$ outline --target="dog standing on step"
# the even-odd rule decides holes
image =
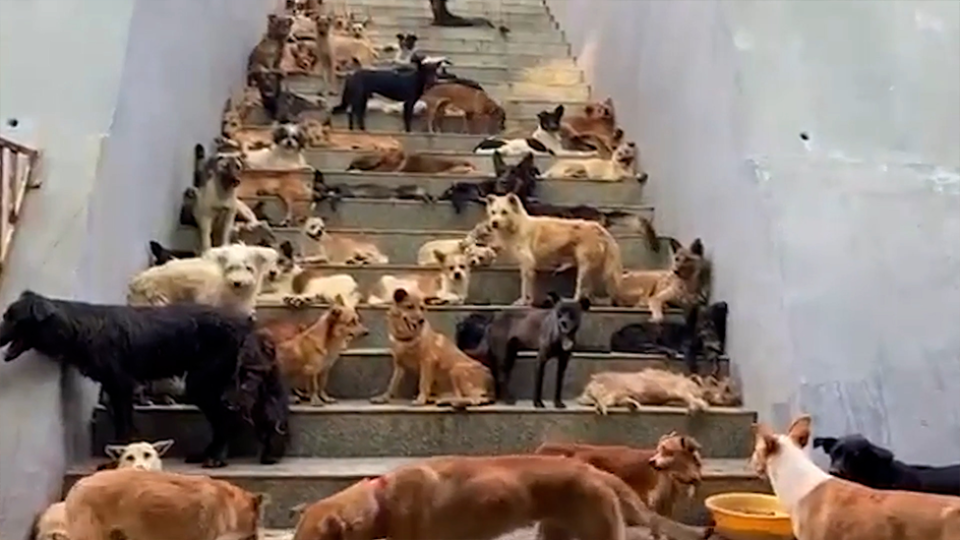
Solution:
[[[399,288],[392,292],[392,302],[387,313],[387,322],[393,360],[393,373],[385,393],[370,400],[375,403],[385,403],[397,395],[404,371],[419,372],[418,393],[413,405],[421,406],[434,402],[456,407],[477,406],[492,402],[491,388],[493,381],[488,369],[458,349],[447,336],[435,331],[425,317],[425,306],[423,300],[418,294]]]
[[[440,81],[425,92],[424,100],[428,102],[427,117],[428,131],[432,133],[438,131],[437,121],[445,116],[446,110],[450,107],[454,107],[463,112],[464,118],[468,133],[481,133],[500,132],[505,128],[506,114],[502,106],[496,103],[485,91],[464,84]]]
[[[409,292],[423,298],[430,304],[463,305],[466,301],[469,291],[471,269],[468,257],[463,252],[445,253],[438,250],[433,253],[440,266],[436,272],[422,272],[400,276],[384,275],[375,285],[368,298],[368,303],[372,305],[383,305],[388,303],[396,290],[405,289]]]
[[[246,222],[257,222],[256,218],[247,206],[238,199],[237,189],[241,182],[241,172],[245,166],[242,152],[236,147],[229,147],[218,149],[217,153],[206,160],[203,147],[198,144],[195,148],[195,164],[194,185],[186,190],[183,200],[190,203],[200,238],[201,254],[216,246],[228,245],[230,230],[239,212]]]
[[[474,149],[474,153],[481,154],[491,154],[495,152],[508,156],[517,156],[532,153],[543,155],[580,157],[589,157],[597,154],[593,151],[581,151],[567,150],[563,148],[561,130],[561,122],[564,112],[564,105],[559,105],[552,111],[541,111],[538,115],[538,126],[530,137],[513,139],[504,139],[497,137],[488,138],[480,142]]]

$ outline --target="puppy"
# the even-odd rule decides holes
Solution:
[[[479,353],[486,358],[486,363],[493,372],[497,399],[509,403],[515,402],[510,389],[510,380],[519,350],[537,350],[537,368],[533,403],[536,408],[543,408],[542,389],[545,368],[550,359],[557,358],[557,366],[554,405],[558,410],[566,407],[562,399],[562,392],[565,373],[574,348],[583,313],[589,311],[590,302],[586,297],[577,301],[561,300],[556,294],[550,293],[547,307],[518,311],[510,310],[499,312],[487,328],[483,351]]]
[[[327,231],[324,220],[320,217],[316,216],[307,219],[301,230],[302,234],[300,244],[300,263],[323,263],[339,265],[364,265],[373,264],[380,265],[389,264],[389,258],[379,249],[375,243],[351,236],[342,234],[334,234]]]
[[[629,271],[623,274],[618,291],[615,296],[615,305],[639,307],[645,304],[652,312],[651,321],[658,323],[662,321],[664,308],[668,303],[682,307],[691,307],[701,301],[701,291],[704,285],[703,272],[705,265],[703,244],[699,238],[693,241],[689,247],[683,247],[677,241],[672,241],[675,251],[673,264],[669,270],[651,270]]]
[[[418,40],[418,35],[411,33],[406,34],[400,33],[396,35],[398,42],[398,48],[393,62],[400,64],[406,64],[411,62],[411,58],[416,49],[416,44]]]
[[[277,361],[285,377],[296,387],[301,387],[304,380],[308,390],[309,402],[313,407],[337,401],[327,393],[326,387],[330,372],[341,354],[355,338],[367,333],[354,306],[344,301],[343,297],[338,295],[333,304],[315,323],[288,339],[276,340]]]
[[[364,133],[342,132],[334,132],[328,119],[324,124],[312,119],[306,121],[304,125],[309,146],[348,150],[355,150],[375,152],[397,150],[402,152],[402,146],[399,140],[389,135],[373,135]]]
[[[300,170],[309,168],[303,153],[306,142],[304,131],[296,124],[285,122],[275,127],[272,132],[273,144],[270,148],[263,148],[246,152],[244,157],[246,168],[253,169],[280,170]]]
[[[269,281],[264,287],[260,296],[261,300],[282,302],[291,307],[298,308],[317,302],[331,303],[336,302],[338,297],[348,304],[356,306],[361,298],[356,280],[348,274],[325,275],[322,271],[312,268],[303,269],[296,261],[298,257],[295,246],[290,241],[284,241],[280,247],[281,258],[278,267],[277,278]]]
[[[161,266],[151,267],[133,277],[128,286],[127,305],[168,305],[180,302],[190,302],[231,308],[252,315],[255,310],[255,301],[266,277],[278,272],[278,254],[276,250],[264,247],[235,244],[210,249],[200,257],[170,261]]]
[[[477,133],[500,132],[505,128],[506,114],[503,108],[498,104],[484,91],[467,85],[454,82],[442,82],[431,87],[424,95],[424,100],[429,103],[427,111],[427,123],[429,132],[438,132],[437,121],[445,116],[447,108],[454,107],[463,112],[464,120],[467,126],[467,133]]]
[[[960,496],[960,464],[943,466],[910,465],[895,459],[893,453],[886,449],[872,443],[861,434],[854,434],[837,438],[831,437],[817,438],[813,439],[813,448],[821,448],[831,459],[829,472],[834,476],[875,489],[910,491]]]
[[[458,408],[483,405],[492,401],[490,392],[492,378],[488,369],[459,350],[446,336],[433,330],[424,315],[425,306],[422,297],[415,292],[397,288],[392,293],[392,302],[387,313],[387,322],[393,360],[393,373],[385,393],[370,400],[375,403],[386,403],[397,394],[404,370],[419,372],[418,394],[413,404],[421,406],[435,401],[439,404],[451,405]]]
[[[543,178],[554,179],[566,179],[570,178],[598,180],[615,182],[630,179],[638,179],[637,164],[637,151],[635,143],[631,141],[621,143],[609,159],[597,158],[590,158],[578,160],[559,160],[544,173]]]
[[[690,413],[707,410],[709,405],[704,398],[704,389],[694,380],[683,375],[660,369],[649,368],[636,372],[604,372],[593,374],[577,401],[580,405],[594,406],[599,414],[606,415],[610,406],[626,406],[633,409],[637,409],[644,405],[659,406],[680,402],[685,403]]]
[[[546,443],[537,448],[535,454],[556,455],[574,458],[617,476],[633,489],[648,506],[659,514],[670,517],[676,504],[682,498],[690,498],[702,479],[702,467],[701,446],[694,438],[672,432],[661,437],[656,448],[652,450],[633,448],[625,446],[608,446],[562,443]]]
[[[458,253],[462,253],[468,258],[468,262],[471,267],[484,267],[489,266],[495,261],[498,254],[498,248],[492,244],[493,238],[492,231],[487,223],[481,222],[470,231],[463,239],[441,239],[425,242],[418,251],[417,264],[421,266],[439,265],[440,263],[435,254],[439,252],[448,255]]]
[[[348,171],[393,172],[427,174],[478,174],[477,168],[470,162],[466,160],[448,158],[418,153],[408,153],[398,150],[363,154],[354,159],[347,168]]]
[[[479,143],[474,149],[474,153],[481,154],[491,154],[496,151],[504,155],[522,155],[530,152],[540,155],[586,157],[595,155],[594,151],[588,152],[563,149],[561,137],[561,121],[564,111],[564,105],[559,105],[552,111],[541,111],[538,115],[538,126],[530,137],[506,140],[496,137],[487,138]]]
[[[525,210],[519,197],[514,194],[504,196],[487,196],[487,220],[494,232],[495,242],[509,252],[520,267],[521,279],[521,297],[517,303],[525,305],[532,303],[535,292],[533,287],[537,269],[553,268],[559,272],[576,265],[577,271],[575,293],[574,297],[578,299],[588,297],[597,282],[604,282],[608,296],[614,297],[621,289],[620,284],[622,265],[620,248],[611,234],[598,223],[589,221],[530,216]]]
[[[237,191],[244,166],[243,154],[238,147],[225,147],[220,149],[209,159],[205,159],[203,147],[198,144],[195,148],[195,168],[194,183],[184,194],[184,202],[189,203],[194,221],[197,225],[202,253],[208,252],[214,245],[222,246],[228,243],[230,229],[239,212],[245,221],[256,222],[256,218],[246,205],[239,201]]]
[[[614,106],[612,98],[608,98],[604,101],[585,105],[581,115],[567,117],[563,124],[572,137],[589,137],[594,140],[598,140],[603,146],[611,151],[619,145],[618,139],[623,136],[621,130],[619,138]]]
[[[275,197],[282,202],[284,210],[283,218],[275,224],[281,227],[288,226],[305,217],[302,213],[307,204],[296,205],[298,202],[305,203],[313,198],[313,189],[304,179],[303,172],[298,170],[249,170],[242,173],[242,181],[236,189],[236,196],[241,199],[248,200],[260,197]]]
[[[389,275],[384,275],[374,287],[368,298],[368,303],[372,305],[383,305],[388,303],[396,290],[404,289],[423,298],[430,304],[443,304],[464,305],[469,291],[470,277],[470,264],[466,255],[459,252],[448,254],[437,250],[433,255],[441,267],[434,273],[418,273],[396,277]]]
[[[293,25],[293,18],[285,15],[269,14],[268,19],[268,24],[266,33],[251,53],[248,59],[247,72],[261,71],[271,71],[279,68],[283,47]]]

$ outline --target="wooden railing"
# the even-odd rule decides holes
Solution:
[[[39,186],[35,177],[40,155],[39,151],[23,146],[0,136],[0,275],[1,275],[9,253],[26,191]]]

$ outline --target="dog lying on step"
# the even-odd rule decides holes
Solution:
[[[393,373],[385,393],[370,400],[375,403],[385,403],[397,395],[404,371],[419,372],[418,393],[413,405],[424,405],[434,402],[459,408],[486,404],[492,401],[491,389],[492,378],[488,369],[462,352],[444,335],[435,331],[424,316],[425,307],[423,299],[416,293],[399,287],[392,292],[392,302],[387,313],[387,321],[393,360]]]
[[[696,239],[687,247],[683,247],[677,241],[672,241],[675,251],[672,267],[668,270],[651,270],[629,271],[624,273],[620,282],[620,288],[615,298],[616,305],[638,307],[644,305],[648,306],[652,313],[651,322],[661,322],[664,316],[663,311],[667,303],[683,307],[692,307],[701,300],[701,292],[704,287],[703,271],[705,267],[703,244],[700,239]]]
[[[358,285],[355,279],[347,274],[337,274],[329,275],[319,269],[302,267],[297,263],[298,255],[297,249],[290,241],[284,241],[279,250],[281,255],[278,265],[278,276],[267,283],[258,297],[261,301],[281,302],[291,307],[298,308],[319,302],[326,303],[335,302],[338,297],[350,305],[357,305],[361,298]]]
[[[275,225],[283,227],[290,226],[304,218],[303,209],[305,205],[296,203],[310,200],[313,196],[313,190],[304,177],[305,173],[301,170],[248,170],[241,174],[242,181],[236,189],[236,196],[243,200],[264,197],[275,197],[283,204],[283,216]]]
[[[266,148],[262,148],[246,151],[244,155],[245,167],[249,169],[272,170],[280,170],[284,171],[309,169],[308,165],[303,154],[303,150],[306,144],[306,135],[299,125],[289,122],[285,122],[276,126],[272,131],[272,145]]]
[[[381,265],[389,263],[389,259],[378,247],[375,243],[349,235],[331,233],[327,231],[325,222],[320,216],[314,216],[307,219],[301,230],[299,262],[306,264],[313,263],[322,263],[338,265],[357,265],[361,266],[371,264]]]
[[[538,115],[538,126],[531,136],[527,138],[511,139],[507,140],[495,137],[488,138],[480,142],[474,149],[474,153],[481,154],[491,154],[495,151],[508,156],[524,155],[528,152],[543,155],[585,157],[593,156],[596,152],[590,152],[567,150],[563,148],[561,134],[561,121],[564,111],[564,105],[559,105],[552,111],[541,111]]]
[[[496,259],[499,249],[490,243],[493,241],[492,231],[486,222],[481,222],[470,231],[464,238],[452,239],[439,239],[425,242],[418,251],[417,264],[421,266],[440,265],[440,261],[436,257],[437,252],[447,256],[459,253],[466,256],[471,267],[485,267],[491,265]]]
[[[622,130],[618,129],[613,101],[610,97],[603,101],[585,105],[581,114],[567,117],[562,126],[571,138],[576,138],[599,142],[603,147],[598,149],[602,155],[607,156],[618,146],[623,135]]]
[[[622,406],[638,409],[645,405],[661,406],[681,402],[685,404],[690,413],[707,410],[710,404],[704,399],[705,389],[692,379],[683,375],[660,369],[649,368],[636,372],[603,372],[593,374],[577,401],[581,405],[594,406],[599,414],[606,415],[609,407]]]
[[[345,132],[338,132],[333,130],[329,119],[322,123],[313,119],[307,119],[304,124],[308,146],[346,150],[375,151],[402,150],[402,146],[399,140],[392,136],[380,134],[376,135],[363,133]]]
[[[385,200],[416,200],[426,203],[434,203],[434,198],[425,189],[417,185],[407,184],[394,186],[375,183],[347,184],[326,184],[323,175],[320,171],[315,171],[314,176],[313,194],[314,206],[319,203],[325,201],[329,203],[332,210],[337,211],[338,203],[343,199],[355,198]]]
[[[544,173],[543,178],[550,179],[582,179],[599,180],[615,182],[634,179],[642,183],[647,179],[646,173],[637,175],[637,151],[635,143],[631,141],[620,143],[610,158],[594,158],[558,160]]]
[[[383,305],[389,303],[394,291],[402,289],[423,298],[428,304],[444,304],[461,305],[465,303],[469,292],[471,270],[468,257],[463,252],[445,253],[438,250],[433,255],[440,265],[436,272],[421,272],[399,276],[386,275],[381,277],[370,293],[367,302],[371,305]]]
[[[449,200],[457,214],[461,214],[469,203],[485,204],[486,197],[493,195],[507,195],[512,193],[519,197],[525,206],[531,198],[535,198],[538,179],[540,173],[535,164],[533,153],[527,153],[515,166],[507,166],[499,152],[494,152],[492,157],[495,171],[495,177],[477,182],[455,182],[440,195],[439,200]]]
[[[545,216],[570,219],[578,219],[598,222],[605,228],[610,228],[616,226],[622,226],[632,232],[644,234],[644,239],[649,250],[655,253],[659,253],[661,249],[659,238],[650,220],[635,213],[619,210],[601,210],[593,206],[585,205],[564,206],[528,200],[524,202],[524,207],[531,216]]]
[[[455,174],[459,175],[478,174],[478,170],[470,161],[418,153],[409,153],[398,150],[390,150],[390,151],[367,153],[353,159],[347,169],[348,171],[391,172],[429,174]]]

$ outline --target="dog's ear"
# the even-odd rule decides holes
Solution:
[[[523,210],[522,202],[518,196],[514,193],[508,193],[507,198],[508,204],[512,207],[514,211],[519,212]]]
[[[801,449],[806,447],[810,440],[812,419],[810,415],[801,415],[793,421],[788,430],[787,436]]]
[[[171,448],[175,441],[171,439],[165,439],[167,440],[158,441],[151,444],[157,453],[160,458]]]
[[[333,302],[334,306],[342,307],[346,307],[346,303],[342,295],[338,293],[335,297]]]
[[[562,117],[564,113],[564,109],[565,109],[563,104],[560,104],[554,109],[553,114],[558,120]]]
[[[402,33],[398,33],[399,34],[396,34],[397,39],[401,42],[405,39],[405,35]]]
[[[561,300],[560,296],[554,291],[548,291],[544,305],[547,308],[551,308],[559,304]]]
[[[394,302],[397,303],[403,302],[410,294],[403,288],[398,288],[394,290],[393,297]]]
[[[583,114],[588,117],[593,115],[595,110],[594,106],[590,104],[584,106],[583,110]]]
[[[253,251],[253,262],[259,271],[269,264],[277,264],[277,251],[271,248],[255,246],[251,246],[251,250]]]
[[[267,493],[259,492],[252,495],[252,501],[255,511],[259,514],[263,507],[267,505],[271,502],[271,496]]]
[[[603,104],[609,109],[611,114],[614,114],[615,111],[614,104],[612,97],[609,97],[604,100]]]
[[[523,157],[517,166],[523,169],[528,169],[534,166],[534,154],[531,152],[527,152]]]
[[[327,515],[320,523],[318,527],[319,534],[316,537],[328,540],[343,540],[346,531],[346,527],[343,521],[339,517],[332,515]]]
[[[873,453],[876,458],[881,461],[885,462],[889,462],[894,460],[894,456],[892,452],[884,448],[871,444],[868,449],[869,452]]]
[[[446,255],[443,251],[435,249],[433,252],[434,257],[435,257],[439,264],[443,265],[446,259]]]
[[[591,306],[591,302],[589,298],[587,297],[581,297],[579,301],[579,303],[581,310],[585,312],[589,310]]]
[[[290,508],[289,513],[290,518],[298,518],[306,508],[309,504],[305,502],[306,503],[301,503],[294,506]]]
[[[56,306],[47,298],[30,290],[25,290],[20,296],[18,301],[24,301],[28,306],[29,315],[34,321],[39,322],[44,321],[55,315],[57,310]]]
[[[314,170],[313,181],[314,186],[325,186],[325,179],[323,173],[319,170]]]
[[[675,238],[671,237],[666,237],[666,239],[670,245],[672,251],[675,253],[682,249],[683,247],[682,243]]]
[[[624,132],[622,128],[617,128],[614,133],[613,140],[613,141],[617,146],[621,143],[624,136]]]
[[[822,448],[825,453],[830,454],[838,442],[838,439],[834,437],[818,437],[813,439],[813,448]]]
[[[681,436],[680,441],[681,449],[686,451],[692,453],[700,452],[702,449],[701,445],[696,440],[691,437],[687,436]]]
[[[705,388],[706,384],[703,378],[698,374],[692,374],[689,378],[700,386]]]
[[[288,240],[283,242],[280,246],[280,251],[286,258],[293,259],[295,255],[295,250],[293,245],[291,241]]]
[[[507,166],[503,159],[503,158],[499,151],[495,151],[492,156],[495,172],[495,174],[498,178],[507,172]]]
[[[104,450],[106,455],[111,459],[115,461],[119,460],[125,448],[125,445],[115,445],[107,444]]]
[[[702,257],[704,254],[704,248],[701,239],[697,237],[691,244],[689,250],[695,255]]]
[[[756,439],[763,441],[766,451],[768,455],[776,452],[779,448],[779,442],[772,430],[765,424],[759,423],[751,424],[753,433]]]

